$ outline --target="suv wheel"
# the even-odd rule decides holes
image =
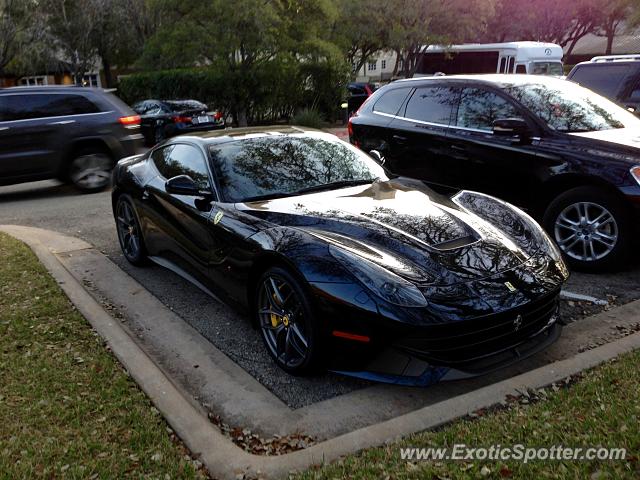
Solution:
[[[111,172],[113,168],[113,160],[105,151],[93,148],[80,150],[69,164],[68,177],[77,188],[85,192],[93,192],[102,190],[110,184],[111,176]]]
[[[543,222],[545,227],[557,244],[570,265],[577,270],[590,271],[599,271],[616,267],[628,256],[630,243],[631,225],[626,208],[616,197],[595,187],[579,187],[568,191],[559,196],[550,204],[545,213]]]

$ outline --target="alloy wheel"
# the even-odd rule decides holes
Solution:
[[[125,255],[126,256],[131,259],[135,259],[139,258],[141,251],[140,234],[132,207],[127,201],[121,201],[118,203],[117,214],[117,226],[122,249]]]
[[[93,190],[103,188],[109,184],[111,176],[112,162],[108,155],[101,153],[91,153],[89,154],[81,155],[74,159],[70,166],[69,177],[74,184],[80,188],[86,190]]]
[[[583,261],[594,261],[604,258],[613,251],[618,241],[618,227],[615,217],[604,206],[591,202],[577,202],[566,207],[556,218],[554,229],[555,240],[562,251],[571,258]]]
[[[269,275],[264,277],[258,292],[258,316],[262,334],[271,353],[282,365],[294,369],[299,367],[307,361],[310,351],[310,344],[304,314],[304,310],[301,300],[296,291],[288,281],[277,275]]]

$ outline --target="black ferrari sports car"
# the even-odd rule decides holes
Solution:
[[[436,193],[419,181],[390,175],[374,152],[369,155],[330,134],[294,127],[270,127],[209,132],[177,137],[159,144],[147,153],[120,160],[113,173],[113,207],[119,240],[126,259],[137,266],[149,259],[174,271],[215,297],[248,310],[271,356],[282,369],[293,374],[305,374],[325,368],[388,382],[417,385],[487,372],[539,351],[558,339],[561,329],[558,314],[558,295],[569,274],[558,250],[535,221],[514,206],[486,195],[463,190],[450,198]]]

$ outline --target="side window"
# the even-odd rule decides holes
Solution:
[[[81,95],[65,94],[61,95],[52,95],[52,110],[59,112],[58,115],[72,115],[96,113],[100,111],[96,105],[87,98]]]
[[[407,87],[408,88],[399,88],[390,90],[383,94],[373,107],[374,112],[379,112],[394,115],[396,115],[400,109],[411,88]]]
[[[192,146],[184,144],[178,144],[167,147],[157,150],[152,154],[152,158],[156,167],[160,173],[165,179],[169,179],[179,175],[186,175],[192,178],[201,190],[205,190],[210,188],[209,178],[204,156],[198,149]]]
[[[629,93],[626,100],[634,102],[640,102],[640,78],[635,84],[633,88]]]
[[[42,118],[90,113],[94,113],[99,111],[98,107],[85,97],[79,95],[67,94],[18,94],[5,96],[3,108],[6,121]]]
[[[405,116],[409,119],[444,125],[449,125],[451,117],[452,110],[457,100],[456,92],[453,88],[447,87],[422,87],[415,90],[407,105]]]
[[[522,64],[518,64],[517,66],[516,64],[516,69],[515,73],[518,74],[525,74],[527,73],[526,69],[526,65]]]
[[[521,116],[516,108],[509,102],[495,93],[490,91],[477,88],[465,88],[461,90],[461,95],[456,122],[457,127],[471,128],[481,130],[492,131],[493,127],[493,121],[500,118],[518,118]]]
[[[132,106],[132,109],[137,113],[141,115],[142,115],[146,112],[147,108],[146,102],[138,102]]]
[[[604,96],[615,99],[627,74],[629,69],[629,65],[601,64],[587,65],[578,66],[570,77],[571,81],[575,82]]]
[[[3,107],[5,119],[7,121],[22,120],[47,117],[56,115],[50,111],[50,99],[48,95],[42,94],[17,94],[15,95],[7,95],[4,99],[4,107]]]

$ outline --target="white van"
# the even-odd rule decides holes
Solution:
[[[439,72],[447,74],[501,73],[516,73],[561,76],[564,74],[562,61],[563,53],[562,47],[556,44],[550,43],[527,41],[487,44],[470,44],[446,46],[429,46],[418,60],[415,76],[429,76]]]

